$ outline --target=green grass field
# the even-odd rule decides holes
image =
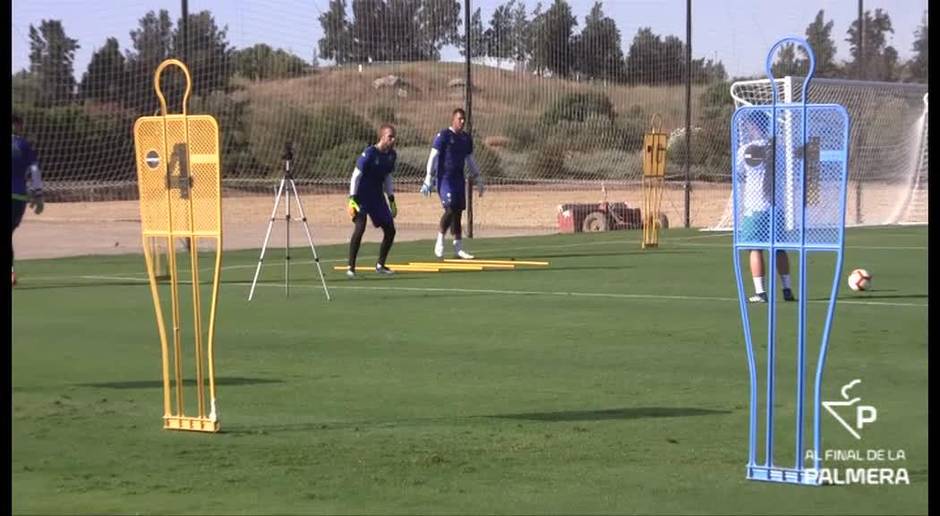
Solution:
[[[101,256],[16,262],[20,284],[13,291],[13,508],[15,513],[399,514],[518,513],[926,514],[928,485],[927,228],[895,227],[848,230],[844,274],[858,266],[874,275],[871,292],[839,291],[822,399],[840,400],[839,388],[853,379],[863,379],[852,393],[879,412],[857,441],[828,414],[823,415],[824,448],[904,450],[903,461],[852,464],[907,469],[911,485],[790,486],[745,481],[747,453],[748,375],[728,234],[667,230],[659,250],[640,251],[637,231],[468,241],[478,258],[546,259],[549,269],[379,276],[369,273],[378,245],[371,229],[359,258],[364,277],[351,282],[331,267],[343,261],[345,246],[319,247],[334,301],[326,301],[307,247],[293,249],[290,298],[284,294],[282,249],[270,249],[254,301],[246,301],[258,250],[225,254],[216,340],[218,390],[223,433],[212,435],[161,430],[162,398],[159,342],[142,256]],[[778,463],[792,463],[792,376],[780,372]],[[811,277],[809,318],[819,322],[832,267],[821,256],[810,263],[827,272]],[[390,258],[395,262],[431,259],[431,241],[396,244]],[[793,346],[787,341],[778,349],[781,371],[793,370]],[[793,305],[782,305],[782,318],[793,317]]]

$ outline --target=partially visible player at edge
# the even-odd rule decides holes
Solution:
[[[439,222],[439,231],[434,248],[435,257],[444,258],[444,238],[449,228],[452,232],[455,257],[473,260],[473,256],[462,248],[462,214],[466,207],[464,165],[468,166],[473,182],[479,189],[479,195],[483,196],[484,186],[480,171],[473,157],[473,141],[471,135],[463,131],[465,123],[465,111],[459,108],[452,112],[451,126],[440,131],[433,141],[426,168],[426,175],[420,191],[423,196],[427,197],[436,185],[444,212]]]
[[[15,271],[13,267],[14,255],[12,241],[13,233],[21,222],[27,205],[33,209],[35,214],[40,215],[44,209],[43,194],[43,185],[37,157],[31,146],[24,136],[24,124],[22,118],[15,114],[12,117],[12,151],[11,170],[12,184],[11,191],[12,195],[11,204],[11,275],[12,285],[16,285],[17,281]]]
[[[379,138],[377,144],[366,147],[358,159],[351,178],[347,210],[354,224],[354,229],[350,241],[348,266],[346,274],[349,278],[355,278],[356,259],[365,230],[367,214],[371,219],[374,226],[382,228],[384,234],[375,271],[380,274],[394,274],[385,264],[396,233],[393,219],[398,214],[393,191],[392,173],[396,163],[397,153],[393,150],[396,138],[395,128],[390,124],[383,124],[378,131]]]
[[[753,112],[751,117],[745,117],[741,121],[744,134],[736,154],[738,169],[744,173],[743,201],[744,205],[741,236],[744,240],[759,241],[767,239],[771,222],[770,209],[773,195],[772,186],[773,174],[772,151],[764,133],[770,125],[770,116],[763,112]],[[747,300],[752,303],[768,303],[768,297],[764,283],[764,267],[763,250],[751,249],[749,259],[749,264],[756,293]],[[788,254],[783,250],[776,250],[776,268],[782,284],[783,297],[785,301],[796,301],[791,289],[791,281]]]

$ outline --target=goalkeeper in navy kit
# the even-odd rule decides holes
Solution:
[[[12,166],[11,233],[11,273],[12,285],[16,285],[17,281],[13,263],[14,256],[12,242],[12,235],[19,225],[28,205],[38,215],[42,213],[44,206],[42,189],[43,185],[37,157],[31,146],[24,136],[24,126],[22,118],[14,114],[12,118]]]
[[[434,139],[428,160],[425,179],[420,191],[426,198],[434,189],[436,183],[440,200],[444,211],[439,223],[439,230],[434,249],[435,256],[442,259],[444,252],[444,238],[449,228],[452,232],[455,257],[465,259],[473,259],[473,256],[462,248],[462,230],[461,223],[463,211],[466,207],[466,201],[464,169],[466,163],[474,183],[479,188],[480,196],[484,195],[484,187],[479,169],[473,157],[473,141],[471,136],[463,130],[465,123],[465,111],[459,108],[453,111],[451,126],[440,131]]]
[[[393,191],[392,173],[395,167],[397,155],[394,149],[396,134],[395,128],[390,124],[383,124],[379,130],[379,141],[374,145],[368,146],[359,157],[351,178],[347,210],[354,224],[354,229],[350,241],[348,266],[346,274],[349,278],[356,278],[356,259],[365,230],[367,216],[371,219],[374,226],[382,228],[384,234],[375,271],[380,274],[394,274],[385,264],[396,233],[393,220],[397,214],[397,208]]]

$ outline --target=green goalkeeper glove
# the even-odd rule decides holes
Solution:
[[[391,214],[394,219],[397,215],[398,210],[397,209],[397,205],[395,201],[394,195],[388,195],[389,206],[391,213]]]
[[[44,204],[43,195],[41,191],[36,192],[32,192],[30,195],[30,200],[28,205],[33,209],[35,214],[38,215],[42,213],[44,209]]]
[[[349,196],[347,206],[347,212],[351,219],[356,219],[355,218],[360,210],[360,206],[356,200],[354,196]]]

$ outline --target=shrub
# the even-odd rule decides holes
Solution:
[[[551,125],[556,124],[562,121],[582,122],[588,117],[593,114],[613,119],[615,115],[614,106],[607,95],[597,92],[581,92],[567,94],[558,99],[546,109],[542,116],[543,123]]]
[[[394,108],[388,105],[382,104],[369,106],[368,115],[372,120],[378,124],[387,123],[397,123],[396,113]]]
[[[496,178],[503,177],[504,173],[499,155],[494,151],[483,144],[475,142],[474,151],[475,160],[480,169],[485,181],[490,178]]]
[[[503,127],[502,131],[510,140],[509,144],[506,148],[517,151],[524,151],[534,146],[537,138],[535,130],[532,123],[527,120],[514,118]]]
[[[133,119],[127,114],[119,110],[110,112],[90,113],[80,106],[71,105],[62,107],[32,108],[17,106],[16,111],[24,120],[27,138],[36,152],[46,181],[69,180],[136,180],[136,165],[134,160]]]
[[[525,164],[525,177],[530,179],[541,178],[558,178],[567,177],[569,174],[564,164],[565,158],[565,151],[563,146],[551,140],[547,140],[528,154]]]

